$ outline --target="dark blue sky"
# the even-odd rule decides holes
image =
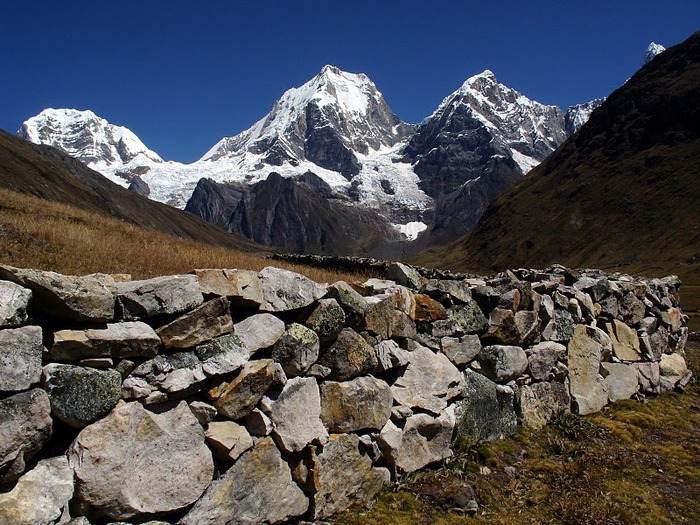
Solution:
[[[328,62],[350,72],[365,72],[379,87],[394,112],[408,122],[419,122],[468,77],[485,69],[493,70],[499,81],[540,102],[565,106],[609,94],[631,76],[641,64],[645,47],[653,40],[668,47],[684,40],[700,27],[699,1],[518,1],[487,2],[432,0],[326,2],[316,1],[139,1],[99,2],[42,0],[33,2],[8,1],[0,11],[0,128],[13,132],[27,119],[49,106],[91,109],[114,124],[127,126],[164,158],[188,162],[200,157],[223,136],[237,134],[264,116],[283,91],[306,82]]]

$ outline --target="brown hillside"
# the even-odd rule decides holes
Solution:
[[[66,154],[52,147],[36,145],[0,130],[0,187],[107,216],[168,234],[205,243],[248,251],[260,251],[267,250],[239,236],[228,233],[196,216],[146,198],[120,187]]]

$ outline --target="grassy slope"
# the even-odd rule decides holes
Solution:
[[[438,252],[424,254],[416,261],[422,264],[465,271],[487,272],[518,266],[543,267],[555,262],[576,267],[598,267],[654,276],[671,273],[679,275],[686,285],[682,291],[685,310],[700,310],[700,186],[697,179],[700,165],[700,32],[683,43],[661,54],[612,95],[581,130],[531,173],[501,195],[488,210],[473,233]]]
[[[355,508],[331,520],[335,525],[526,524],[607,524],[658,525],[700,522],[700,388],[694,383],[684,394],[668,393],[641,402],[630,400],[616,403],[597,415],[584,417],[572,416],[560,418],[555,424],[540,431],[521,429],[511,438],[487,444],[463,444],[463,449],[448,462],[432,470],[407,477],[377,498],[371,509]],[[461,499],[469,490],[473,486],[480,506],[476,514],[465,513]],[[697,378],[700,365],[700,343],[688,343],[688,359]]]
[[[135,278],[140,278],[188,272],[195,268],[237,268],[258,270],[268,265],[287,268],[307,275],[318,282],[330,282],[341,279],[352,280],[360,276],[327,271],[267,260],[262,256],[185,239],[155,230],[138,226],[96,213],[18,193],[0,188],[0,263],[55,271],[68,274],[107,273],[130,273]]]

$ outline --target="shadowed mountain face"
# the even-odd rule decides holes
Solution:
[[[64,152],[49,146],[36,145],[0,130],[0,186],[15,191],[110,216],[135,224],[173,235],[212,244],[249,251],[258,251],[264,249],[239,236],[227,233],[216,226],[185,212],[154,201],[118,186]]]
[[[700,49],[700,31],[683,43],[658,55],[604,102],[581,129],[540,165],[506,191],[490,206],[472,234],[429,258],[430,262],[461,269],[482,270],[519,266],[542,267],[554,262],[572,266],[626,267],[635,271],[671,271],[684,275],[700,267]]]

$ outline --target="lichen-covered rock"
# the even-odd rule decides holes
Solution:
[[[287,380],[280,365],[271,360],[266,359],[247,362],[236,377],[229,381],[223,382],[209,390],[208,395],[217,409],[223,416],[236,420],[246,416],[258,403],[269,388],[274,384],[281,385]]]
[[[249,359],[249,352],[237,335],[233,334],[227,334],[214,339],[196,347],[197,355],[201,361],[201,365],[203,370],[207,375],[212,376],[223,375],[238,370],[244,366]]]
[[[125,322],[121,323],[108,324],[103,328],[93,328],[81,330],[61,330],[54,333],[54,343],[50,350],[48,355],[50,359],[63,362],[74,362],[82,359],[106,357],[122,358],[139,357],[155,357],[162,342],[155,331],[148,325],[142,322]]]
[[[27,320],[27,308],[32,295],[30,290],[10,281],[0,281],[0,328],[12,328],[22,326]]]
[[[557,363],[566,353],[566,346],[552,341],[544,341],[530,348],[526,352],[528,355],[528,371],[533,380],[538,381],[544,381],[550,378],[550,375],[555,371]]]
[[[601,363],[601,373],[605,379],[608,389],[608,396],[611,403],[622,399],[629,399],[639,390],[638,381],[637,369],[632,365],[621,363]]]
[[[385,468],[374,468],[370,458],[360,453],[358,436],[352,434],[332,435],[329,442],[317,450],[313,460],[313,477],[314,489],[312,499],[312,516],[314,520],[324,519],[348,508],[354,504],[366,504],[390,481],[390,472]]]
[[[60,364],[49,364],[43,368],[43,386],[49,396],[53,415],[70,426],[76,428],[81,428],[107,415],[117,404],[121,397],[122,377],[116,370],[102,370],[77,366]]]
[[[449,318],[433,322],[431,326],[431,335],[438,337],[449,336],[458,336],[480,332],[488,327],[488,320],[484,315],[476,301],[471,300],[463,304],[458,304],[451,307],[447,311]]]
[[[445,355],[433,352],[419,345],[411,354],[411,360],[405,371],[395,382],[391,387],[394,398],[398,404],[411,408],[420,408],[439,415],[447,406],[447,401],[460,393],[460,386],[461,374]]]
[[[31,290],[33,295],[33,307],[44,316],[52,319],[82,322],[108,322],[114,319],[116,283],[112,277],[104,274],[95,274],[78,277],[40,270],[15,268],[7,265],[0,265],[0,278],[13,282]]]
[[[246,428],[232,421],[215,421],[209,424],[205,433],[206,439],[215,454],[219,459],[236,460],[246,451],[253,447],[254,443]]]
[[[295,377],[304,374],[315,363],[319,356],[320,346],[319,338],[316,332],[298,323],[291,323],[284,334],[274,345],[272,352],[272,359],[281,365],[287,377]]]
[[[326,428],[331,432],[339,432],[344,433],[370,429],[381,430],[388,420],[391,414],[393,400],[392,391],[386,382],[370,376],[363,376],[347,382],[324,381],[321,385],[321,418]]]
[[[321,343],[329,343],[335,340],[342,329],[344,328],[346,320],[344,310],[340,306],[335,299],[322,299],[318,301],[317,306],[307,318],[305,322],[306,326],[310,328],[317,333]]]
[[[182,525],[222,525],[268,523],[273,524],[282,523],[290,518],[302,515],[308,510],[309,500],[293,480],[289,467],[270,438],[264,438],[257,441],[252,449],[242,455],[226,473],[211,484],[205,493],[189,512],[177,524]]]
[[[552,320],[548,322],[542,330],[542,339],[559,342],[567,342],[572,338],[574,331],[576,325],[570,312],[566,310],[555,309]]]
[[[571,402],[568,389],[565,384],[556,382],[541,382],[523,386],[517,388],[516,403],[519,419],[523,425],[537,429],[544,427],[556,415],[569,411]]]
[[[462,336],[461,338],[445,337],[441,338],[441,350],[455,366],[462,367],[470,363],[478,356],[482,349],[481,341],[476,334]]]
[[[354,290],[350,285],[343,281],[339,281],[332,284],[328,289],[329,297],[334,298],[343,309],[345,313],[347,325],[356,329],[363,321],[366,314],[370,306],[364,297]]]
[[[156,331],[166,348],[190,348],[224,334],[230,333],[233,329],[233,322],[229,310],[230,303],[227,298],[221,297],[207,302],[160,328]]]
[[[178,352],[171,354],[161,354],[150,360],[146,361],[134,369],[130,375],[123,383],[124,398],[131,398],[140,399],[157,390],[170,394],[183,392],[188,393],[199,389],[206,378],[201,362],[193,352]],[[143,383],[138,379],[142,379],[152,388],[147,388],[145,394],[138,391],[138,386]],[[130,395],[126,395],[126,391],[131,391]],[[147,402],[152,401],[147,398]]]
[[[639,339],[636,331],[617,319],[615,319],[606,326],[609,335],[612,341],[613,352],[616,357],[622,361],[641,361],[641,353]]]
[[[462,281],[439,279],[432,279],[426,282],[422,290],[425,293],[433,297],[440,299],[442,295],[447,295],[451,300],[455,300],[461,303],[469,303],[472,299],[472,295],[470,287],[468,284]]]
[[[451,443],[455,422],[454,409],[448,408],[439,417],[432,417],[427,414],[416,414],[406,419],[404,426],[400,428],[389,420],[379,434],[378,443],[384,459],[396,471],[401,471],[406,473],[413,472],[437,461],[441,461],[452,454]]]
[[[416,290],[418,290],[421,286],[423,279],[421,275],[415,268],[399,262],[392,262],[387,270],[387,275],[388,279],[392,280],[398,284]]]
[[[255,307],[259,306],[264,300],[261,282],[257,272],[251,270],[235,269],[195,269],[194,273],[198,281],[202,293],[208,295],[215,295],[228,297],[232,304]]]
[[[352,328],[345,328],[341,332],[334,344],[323,353],[318,361],[320,365],[328,367],[331,371],[329,378],[335,380],[344,381],[367,373],[375,369],[378,365],[377,357],[373,348],[358,334]]]
[[[42,329],[38,326],[27,326],[21,328],[0,330],[0,391],[18,391],[28,389],[33,384],[37,383],[41,377],[41,367],[43,347],[42,340]]]
[[[198,306],[204,301],[196,276],[192,275],[174,275],[120,283],[116,283],[117,297],[117,303],[121,319],[126,320],[137,320],[164,314],[176,314]]]
[[[515,323],[515,315],[512,309],[497,308],[492,310],[489,316],[489,326],[484,338],[485,341],[504,345],[519,345],[523,343],[522,337]]]
[[[286,452],[298,452],[311,442],[323,444],[328,440],[328,434],[321,420],[321,403],[319,389],[315,378],[307,377],[299,377],[288,380],[280,393],[273,397],[265,396],[261,402],[261,408],[270,418],[274,424],[273,436],[280,447]]]
[[[591,328],[584,325],[577,325],[567,347],[570,387],[570,391],[573,403],[573,407],[578,414],[584,415],[600,411],[608,402],[608,388],[606,382],[599,374],[602,352],[602,346],[596,339]]]
[[[463,372],[464,384],[462,393],[463,398],[455,403],[456,424],[458,436],[468,436],[472,441],[491,440],[512,434],[517,426],[517,419],[514,406],[514,393],[510,387],[498,385],[486,377],[472,370],[468,369]]]
[[[69,519],[68,504],[73,497],[74,487],[73,472],[65,455],[40,461],[33,469],[21,477],[11,491],[0,495],[0,522],[9,525],[47,525],[55,523],[64,523]]]
[[[448,313],[444,306],[437,301],[433,299],[428,295],[421,294],[416,294],[415,297],[416,308],[415,319],[417,321],[428,321],[428,322],[446,319],[448,318]]]
[[[234,328],[234,332],[248,352],[251,357],[259,350],[273,346],[285,332],[285,325],[283,321],[268,312],[251,316],[235,324]]]
[[[485,346],[477,358],[481,367],[482,373],[491,380],[501,383],[505,383],[524,374],[528,366],[528,359],[524,350],[518,346],[498,345]]]
[[[80,500],[100,510],[113,519],[122,520],[137,518],[151,514],[172,512],[194,503],[211,483],[214,467],[211,453],[205,443],[203,429],[184,401],[173,408],[161,413],[149,412],[139,403],[120,403],[107,417],[83,429],[69,449],[68,459],[78,481],[77,495]]]
[[[262,284],[264,301],[259,310],[265,312],[278,312],[292,310],[305,307],[326,295],[326,288],[302,275],[283,269],[271,267],[266,267],[259,274]]]
[[[24,471],[27,463],[48,441],[52,434],[51,408],[48,396],[44,390],[36,388],[32,390],[15,394],[0,400],[0,483],[12,481],[20,477]]]
[[[416,328],[408,313],[397,308],[397,294],[383,294],[385,295],[373,296],[367,299],[370,306],[366,314],[362,325],[364,329],[368,330],[383,339],[389,339],[393,337],[415,337],[416,333]]]

